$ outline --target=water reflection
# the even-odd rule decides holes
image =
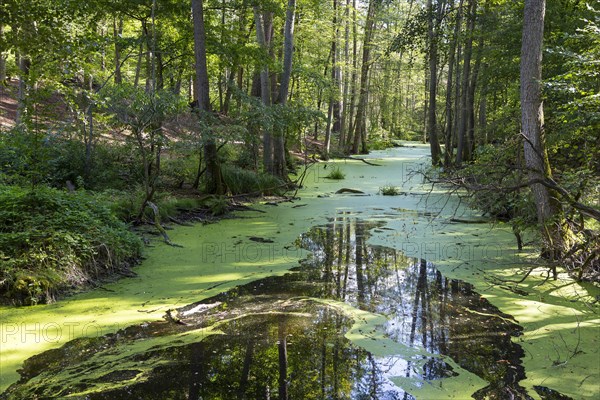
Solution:
[[[390,339],[431,353],[450,356],[461,366],[488,381],[490,385],[473,395],[477,399],[530,399],[517,382],[525,376],[520,361],[522,349],[511,341],[511,336],[518,335],[521,328],[474,291],[469,284],[445,278],[426,260],[409,259],[393,249],[367,245],[368,232],[379,224],[359,221],[349,215],[341,215],[326,226],[315,228],[299,239],[299,244],[314,254],[291,273],[254,282],[182,309],[180,314],[185,325],[165,322],[137,326],[103,338],[75,340],[58,349],[33,357],[25,363],[21,380],[4,394],[4,398],[58,397],[75,393],[92,399],[414,399],[409,394],[392,384],[389,378],[394,376],[415,377],[428,381],[457,375],[440,357],[405,358],[400,355],[377,357],[353,345],[343,336],[353,322],[331,307],[305,298],[328,299],[346,303],[363,310],[388,316],[388,322],[383,328]],[[224,334],[193,341],[188,333],[216,325]]]

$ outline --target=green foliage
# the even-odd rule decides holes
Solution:
[[[381,187],[380,187],[378,192],[382,195],[387,196],[396,196],[401,194],[401,191],[399,187],[391,185],[392,184],[388,184]]]
[[[105,87],[101,92],[101,104],[108,112],[112,114],[117,123],[135,130],[142,131],[163,122],[167,119],[176,115],[186,110],[187,104],[184,99],[167,90],[160,90],[153,93],[148,92],[142,88],[124,84],[119,85]]]
[[[110,189],[96,194],[95,197],[101,202],[107,205],[114,214],[120,219],[126,221],[134,221],[137,217],[146,194],[139,188],[136,190],[131,190],[127,191]],[[176,196],[168,192],[157,192],[154,197],[154,202],[158,206],[161,220],[164,220],[171,216],[175,216],[182,211],[188,211],[199,207],[202,203],[198,198]],[[144,213],[144,217],[150,221],[154,219],[154,213],[147,207]]]
[[[393,142],[390,138],[386,137],[381,137],[379,136],[369,140],[369,149],[372,150],[384,150],[388,148],[395,147],[394,143]]]
[[[545,82],[545,91],[547,95],[546,105],[546,129],[553,134],[549,138],[549,154],[554,165],[577,170],[587,169],[598,175],[600,171],[600,164],[598,134],[600,127],[600,99],[598,81],[598,64],[600,60],[600,11],[588,5],[586,10],[579,11],[577,15],[583,15],[579,28],[566,34],[557,41],[557,45],[549,50],[549,58],[555,62],[550,66],[557,73]]]
[[[341,169],[340,167],[336,166],[335,166],[325,178],[330,179],[337,180],[341,180],[345,179],[346,175]]]
[[[204,206],[208,208],[213,216],[219,216],[224,214],[229,210],[230,203],[225,196],[212,195],[205,198],[202,202]]]
[[[240,195],[244,194],[252,196],[266,195],[281,194],[285,191],[283,182],[276,177],[267,173],[259,173],[233,166],[224,166],[222,169],[223,179],[232,195]]]
[[[70,138],[64,133],[54,133],[34,134],[22,127],[0,134],[0,183],[33,186],[40,184],[47,184],[54,187],[64,187],[67,180],[79,187],[88,189],[125,188],[139,180],[140,171],[137,167],[138,161],[130,146],[122,144],[100,142],[95,144],[92,149],[89,168],[85,166],[85,156],[86,150],[83,142]]]
[[[473,207],[501,220],[510,221],[512,225],[520,231],[533,226],[537,223],[535,205],[528,189],[518,189],[526,177],[515,165],[515,155],[521,152],[521,142],[516,140],[495,146],[490,145],[480,148],[477,155],[476,161],[469,165],[460,173],[473,189],[470,193],[470,202]]]
[[[141,245],[139,238],[112,214],[106,205],[82,191],[70,193],[41,186],[33,190],[29,190],[14,186],[0,186],[0,296],[3,301],[28,304],[49,301],[60,291],[76,286],[80,286],[112,270],[125,266],[140,255]]]

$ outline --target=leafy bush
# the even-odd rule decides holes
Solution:
[[[475,188],[480,187],[480,190],[472,190],[470,200],[472,206],[498,219],[510,222],[514,230],[521,232],[536,225],[536,211],[534,202],[528,189],[510,189],[519,187],[526,178],[515,164],[515,155],[521,152],[520,142],[516,141],[512,141],[499,145],[488,145],[479,149],[476,160],[461,172],[462,176]]]
[[[217,216],[225,214],[228,210],[230,204],[228,200],[225,196],[209,196],[203,200],[203,205],[208,207],[212,215]]]
[[[345,179],[345,173],[337,166],[333,168],[333,170],[324,178],[337,180],[341,180]]]
[[[223,166],[222,170],[223,178],[230,192],[234,195],[246,194],[251,195],[264,195],[281,194],[284,190],[282,181],[276,177],[266,173],[258,173],[253,171],[247,170],[232,166]]]
[[[33,304],[50,301],[59,292],[72,287],[79,287],[94,279],[127,265],[140,255],[141,245],[139,238],[111,213],[106,205],[82,191],[69,193],[45,187],[30,190],[14,186],[0,186],[0,264],[0,300],[24,304]]]
[[[95,197],[106,204],[115,215],[120,219],[126,221],[132,221],[136,219],[145,196],[142,188],[138,188],[130,191],[108,190],[96,194]],[[202,204],[201,200],[197,198],[176,196],[168,192],[156,192],[153,201],[158,206],[161,220],[177,215],[181,211],[188,211],[200,207]],[[144,215],[149,221],[154,219],[153,212],[147,207]]]
[[[380,193],[385,196],[396,196],[401,194],[401,191],[399,187],[388,184],[389,185],[383,185],[385,186],[379,188],[379,193]]]
[[[46,184],[56,187],[64,187],[67,181],[87,189],[118,188],[127,188],[132,182],[139,181],[142,172],[138,169],[139,161],[129,145],[99,142],[94,144],[87,169],[85,160],[86,148],[82,141],[69,138],[64,132],[38,133],[30,131],[23,127],[19,127],[5,133],[0,133],[0,164],[2,168],[0,175],[0,182],[7,184]]]

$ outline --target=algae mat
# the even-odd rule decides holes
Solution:
[[[451,223],[450,218],[457,213],[465,218],[474,216],[454,199],[449,200],[442,191],[424,184],[414,171],[426,162],[427,147],[418,146],[377,152],[369,157],[377,159],[377,167],[354,161],[337,163],[346,174],[345,181],[332,181],[324,179],[332,165],[322,164],[312,169],[305,181],[307,187],[300,192],[301,199],[291,203],[259,207],[267,213],[245,212],[237,220],[225,220],[213,225],[178,228],[172,235],[173,241],[185,247],[175,248],[159,244],[147,251],[147,260],[136,269],[138,277],[123,280],[51,305],[42,305],[29,308],[1,308],[0,388],[4,389],[18,379],[17,370],[25,359],[48,349],[57,348],[72,339],[84,336],[100,336],[132,325],[161,319],[167,310],[200,301],[237,286],[272,275],[282,275],[308,254],[294,245],[296,239],[313,226],[321,224],[341,213],[355,214],[362,218],[387,222],[385,228],[374,230],[370,243],[402,250],[407,256],[428,259],[448,277],[467,281],[504,313],[512,315],[524,329],[523,335],[515,340],[526,351],[523,363],[528,378],[520,382],[534,399],[539,397],[534,387],[544,386],[575,398],[598,398],[599,364],[599,337],[597,307],[593,303],[598,288],[583,287],[566,279],[543,283],[542,269],[517,288],[496,283],[498,277],[508,277],[524,268],[527,257],[516,252],[512,235],[500,226],[493,229],[488,225]],[[409,390],[417,398],[461,398],[467,395],[426,384]],[[385,185],[402,187],[403,194],[394,197],[377,195],[379,188]],[[361,190],[367,195],[335,194],[337,190],[344,187]],[[381,341],[369,339],[370,351],[379,354]],[[366,338],[352,334],[349,338],[360,346]],[[377,325],[379,316],[363,316]],[[348,316],[361,319],[350,310],[343,310]],[[454,378],[460,388],[461,379]]]

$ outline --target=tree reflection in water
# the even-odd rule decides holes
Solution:
[[[456,374],[441,358],[433,357],[418,364],[399,355],[379,358],[353,345],[344,335],[353,322],[335,309],[318,302],[305,301],[307,297],[344,302],[363,310],[387,316],[386,334],[393,340],[417,348],[424,348],[430,353],[450,356],[461,366],[488,381],[490,385],[473,395],[477,399],[529,399],[517,382],[525,376],[520,361],[522,349],[510,341],[522,329],[474,291],[468,283],[444,278],[434,266],[424,260],[409,259],[393,249],[367,245],[368,231],[378,225],[341,215],[325,226],[315,228],[299,239],[299,245],[314,253],[291,273],[254,282],[185,308],[190,310],[204,304],[220,302],[219,306],[187,317],[185,326],[163,323],[154,323],[144,327],[132,327],[117,334],[95,340],[90,344],[82,340],[70,342],[61,349],[44,353],[27,361],[22,372],[23,379],[7,391],[6,398],[47,397],[87,392],[88,399],[398,399],[408,400],[414,398],[391,383],[388,378],[394,376],[418,376],[426,380],[440,379]],[[87,379],[82,371],[102,371],[103,359],[111,356],[115,343],[134,342],[158,335],[167,335],[216,324],[224,334],[212,336],[196,343],[167,346],[125,356],[124,360],[137,362],[139,369],[120,369],[112,365],[101,378]]]

